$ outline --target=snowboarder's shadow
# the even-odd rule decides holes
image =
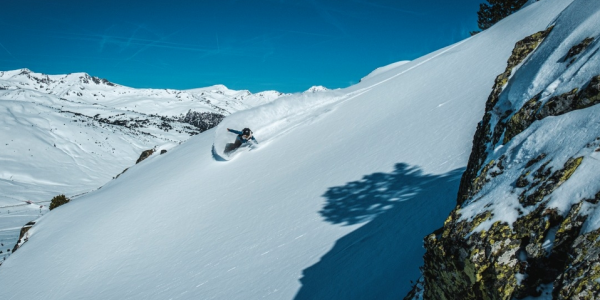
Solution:
[[[324,219],[334,224],[350,225],[369,222],[338,240],[333,248],[317,263],[303,271],[302,286],[295,299],[370,299],[403,298],[410,288],[410,281],[418,279],[423,254],[422,241],[425,236],[443,225],[445,219],[456,203],[456,198],[460,177],[465,169],[457,169],[442,175],[424,174],[420,168],[399,162],[392,173],[375,173],[365,176],[359,181],[350,182],[343,186],[331,187],[325,193],[326,203],[320,212]]]

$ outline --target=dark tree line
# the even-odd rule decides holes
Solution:
[[[528,0],[486,0],[487,3],[480,4],[480,8],[478,12],[478,26],[481,30],[485,30],[489,28],[499,21],[513,13],[521,8]],[[477,32],[472,32],[472,35],[477,33],[480,31],[475,31]]]

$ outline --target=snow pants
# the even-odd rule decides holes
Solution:
[[[225,147],[224,152],[226,154],[228,154],[234,151],[239,148],[242,144],[242,142],[238,139],[236,139],[234,143],[227,143]]]

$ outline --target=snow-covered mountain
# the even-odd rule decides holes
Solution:
[[[528,273],[491,275],[480,261],[499,259],[490,265],[509,266],[525,252],[513,251],[518,240],[510,236],[511,224],[522,213],[534,222],[544,222],[562,214],[574,201],[555,201],[560,206],[553,212],[547,201],[540,201],[552,212],[538,217],[536,209],[519,203],[514,183],[518,178],[526,197],[548,186],[554,170],[564,170],[558,177],[567,181],[553,190],[552,199],[582,199],[597,192],[597,179],[593,173],[596,127],[594,106],[581,110],[549,114],[539,120],[531,117],[530,107],[570,103],[595,84],[589,78],[597,68],[598,7],[585,0],[546,0],[534,2],[487,31],[413,61],[380,68],[348,89],[319,91],[292,95],[227,116],[217,127],[192,137],[163,155],[153,155],[97,190],[83,195],[43,216],[25,235],[28,241],[0,267],[0,299],[19,299],[397,299],[406,295],[419,275],[425,253],[424,277],[409,296],[431,299],[476,299],[492,283],[490,299],[510,299],[518,294],[501,284],[527,281]],[[234,137],[225,128],[251,127],[259,143],[255,149],[241,151],[228,162],[214,159]],[[528,236],[539,256],[531,256],[533,263],[562,231],[551,221],[543,238]],[[502,229],[483,249],[463,247],[461,237],[480,236],[495,226]],[[594,278],[566,271],[564,288],[585,279],[571,289],[594,285]],[[440,248],[422,247],[423,236],[430,246],[450,226],[463,236],[448,235]],[[594,231],[599,222],[591,200],[584,211],[591,213],[584,228]],[[539,31],[545,31],[531,38],[515,60],[514,44]],[[490,129],[493,143],[483,139],[483,155],[472,149]],[[580,50],[573,50],[587,37],[596,37]],[[444,245],[455,245],[456,252],[444,252]],[[584,230],[584,241],[595,237]],[[483,114],[490,116],[477,128]],[[467,198],[456,201],[458,191]],[[580,221],[578,211],[570,215]],[[595,247],[585,253],[596,255]],[[462,232],[454,223],[464,224]]]
[[[37,92],[55,96],[63,100],[81,104],[87,104],[108,107],[121,110],[132,111],[149,115],[156,114],[163,116],[176,117],[186,113],[190,110],[201,112],[208,112],[228,115],[234,112],[267,103],[283,95],[284,94],[274,91],[269,91],[253,94],[246,90],[240,91],[231,90],[221,84],[209,87],[187,90],[157,89],[138,89],[122,86],[97,77],[93,77],[85,73],[74,73],[66,75],[50,75],[32,72],[27,69],[10,71],[0,72],[0,90]],[[4,96],[10,99],[10,95]]]
[[[328,89],[326,87],[322,86],[313,86],[304,92],[307,93],[314,93],[318,92],[327,91]]]
[[[64,75],[47,75],[23,70],[0,72],[0,112],[3,129],[1,133],[3,167],[0,171],[0,184],[6,197],[34,201],[49,200],[47,196],[60,192],[74,194],[96,188],[133,163],[144,149],[154,148],[169,149],[196,134],[215,126],[222,118],[231,113],[267,103],[284,95],[278,92],[270,91],[254,94],[247,91],[232,91],[221,85],[185,91],[128,88],[84,73]],[[0,199],[2,206],[7,206],[6,199]],[[37,191],[45,191],[44,195],[36,195]]]
[[[46,75],[22,69],[0,73],[0,137],[1,142],[0,161],[0,214],[7,218],[0,218],[0,243],[10,245],[17,241],[20,227],[47,211],[49,199],[59,194],[65,194],[71,197],[96,189],[135,163],[141,152],[148,149],[168,150],[198,133],[215,126],[228,114],[267,103],[283,95],[274,91],[252,94],[247,91],[232,91],[221,85],[185,91],[128,88],[82,73],[63,75]],[[9,252],[3,248],[0,259],[4,259]]]

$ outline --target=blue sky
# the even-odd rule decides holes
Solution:
[[[185,1],[133,0],[74,1],[68,0],[19,0],[2,3],[3,14],[0,26],[0,70],[28,68],[36,72],[55,74],[84,72],[127,86],[136,87],[185,89],[223,84],[232,89],[247,89],[251,91],[276,90],[284,92],[300,92],[314,85],[323,85],[329,88],[342,88],[356,83],[375,68],[401,60],[411,60],[468,37],[470,31],[477,29],[476,12],[482,0],[439,0],[419,1],[389,0],[210,0]]]

